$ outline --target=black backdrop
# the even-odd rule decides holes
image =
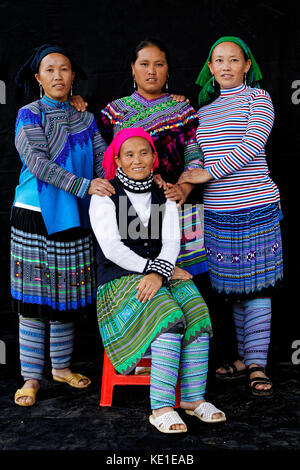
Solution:
[[[14,83],[15,74],[34,46],[47,42],[58,41],[66,46],[88,74],[88,80],[79,84],[77,91],[87,97],[91,111],[97,106],[104,106],[108,101],[132,93],[132,83],[130,69],[130,56],[132,47],[146,36],[154,36],[165,42],[170,49],[172,62],[172,73],[170,79],[170,91],[185,94],[196,108],[198,90],[194,82],[212,44],[219,37],[225,35],[241,36],[248,44],[261,67],[264,78],[262,86],[271,93],[277,117],[268,145],[268,161],[272,177],[280,188],[284,217],[282,225],[285,261],[285,277],[283,289],[273,298],[273,322],[272,345],[279,361],[291,361],[293,341],[300,339],[300,333],[298,328],[299,242],[298,210],[299,190],[298,177],[300,170],[299,146],[300,76],[300,45],[299,20],[300,8],[295,1],[198,0],[194,1],[169,0],[85,1],[58,0],[44,1],[33,0],[21,1],[1,1],[0,5],[0,114],[0,300],[0,341],[1,331],[9,321],[9,214],[21,166],[18,155],[14,147],[14,126],[17,110],[27,102]]]

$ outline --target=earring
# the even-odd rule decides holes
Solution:
[[[244,77],[244,84],[247,85],[247,75],[245,72]]]
[[[74,83],[72,83],[70,91],[70,96],[74,95],[73,94],[73,89],[72,91],[73,84]]]
[[[136,89],[136,83],[134,75],[133,76],[133,87],[135,91]]]
[[[39,84],[40,92],[40,98],[44,97],[43,96],[43,89],[41,84]]]
[[[215,78],[213,74],[212,76],[212,80],[213,78],[212,82],[213,88],[215,85]]]
[[[168,75],[165,85],[165,89],[168,90],[169,87],[168,82],[169,77]]]

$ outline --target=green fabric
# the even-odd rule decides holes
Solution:
[[[200,86],[201,90],[198,96],[198,100],[200,107],[205,105],[209,103],[218,97],[220,93],[219,86],[214,89],[213,82],[213,78],[209,69],[208,63],[211,59],[212,52],[215,47],[219,44],[225,42],[232,42],[240,46],[245,53],[247,58],[251,60],[251,66],[249,71],[247,74],[247,85],[253,87],[259,88],[259,84],[258,82],[262,79],[262,75],[259,67],[256,61],[249,48],[243,40],[237,37],[231,36],[224,36],[219,39],[215,42],[211,48],[207,59],[195,83]]]
[[[136,298],[138,285],[143,276],[138,274],[131,274],[111,281],[98,288],[97,297],[97,318],[103,345],[111,362],[118,372],[125,375],[134,369],[152,342],[162,333],[166,332],[174,325],[181,322],[185,325],[183,341],[183,347],[189,344],[204,333],[213,334],[208,310],[206,305],[195,285],[192,281],[172,280],[169,288],[162,286],[153,298],[144,303],[139,302]]]

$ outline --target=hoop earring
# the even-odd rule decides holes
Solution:
[[[40,92],[40,98],[44,97],[43,96],[43,89],[41,84],[39,84]]]

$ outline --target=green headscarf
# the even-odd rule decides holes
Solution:
[[[251,52],[249,48],[243,40],[237,37],[231,36],[224,36],[215,42],[211,48],[207,59],[195,83],[202,88],[198,96],[198,100],[200,107],[205,105],[209,103],[218,97],[220,93],[219,88],[215,89],[213,85],[213,78],[209,69],[208,63],[211,59],[212,52],[215,47],[219,44],[225,42],[232,42],[236,44],[241,47],[245,54],[247,58],[251,60],[251,65],[250,69],[247,74],[247,85],[259,88],[259,84],[258,82],[262,79],[262,75],[258,65]]]

